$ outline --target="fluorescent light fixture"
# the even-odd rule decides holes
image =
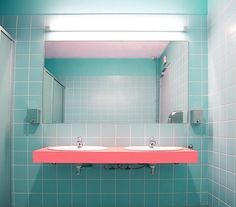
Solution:
[[[48,21],[48,25],[46,28],[47,31],[62,32],[185,32],[186,28],[182,20],[174,16],[147,15],[79,15],[73,16],[60,16],[55,18]]]

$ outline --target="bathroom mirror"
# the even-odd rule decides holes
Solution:
[[[188,42],[184,41],[45,41],[45,65],[43,87],[43,122],[46,123],[159,123],[187,123],[188,99]]]

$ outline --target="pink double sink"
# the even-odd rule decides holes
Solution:
[[[118,147],[89,146],[84,146],[80,148],[76,146],[56,146],[54,147],[49,147],[40,149],[33,151],[33,163],[59,163],[64,164],[68,163],[83,164],[89,163],[90,164],[138,164],[179,163],[198,163],[198,151],[182,147],[174,146],[156,146],[152,148],[148,146],[140,146]]]

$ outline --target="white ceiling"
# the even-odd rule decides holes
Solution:
[[[169,42],[167,41],[46,41],[45,46],[45,58],[144,58],[159,57],[163,52],[167,46]]]

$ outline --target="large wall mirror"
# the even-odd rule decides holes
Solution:
[[[45,41],[45,64],[43,86],[43,122],[46,123],[187,123],[188,99],[188,42],[184,41]]]

